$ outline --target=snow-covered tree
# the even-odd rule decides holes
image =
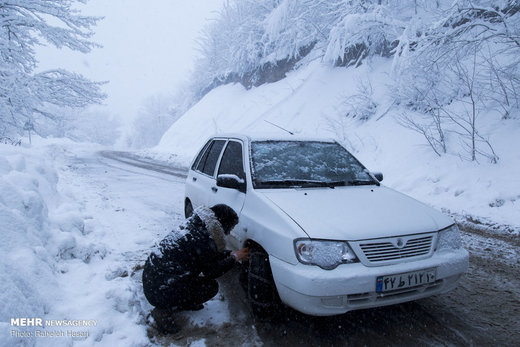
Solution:
[[[197,65],[195,74],[195,88],[199,90],[199,97],[218,84],[232,82],[239,82],[248,87],[278,80],[284,77],[286,72],[291,69],[298,60],[305,55],[321,40],[325,40],[339,8],[343,5],[344,0],[232,0],[227,2],[217,18],[204,31],[200,41],[201,58]]]
[[[196,97],[200,97],[210,89],[222,83],[239,82],[248,87],[278,80],[284,77],[286,72],[293,68],[297,62],[312,50],[334,64],[350,65],[353,61],[358,64],[367,57],[375,54],[390,55],[398,37],[404,29],[404,25],[400,18],[402,8],[410,8],[418,1],[406,0],[229,0],[217,18],[205,30],[200,41],[201,59],[196,67],[194,88],[198,90]]]
[[[197,63],[194,83],[200,94],[223,82],[237,81],[247,73],[255,69],[264,55],[264,45],[262,41],[263,32],[262,23],[273,8],[273,0],[237,0],[227,2],[219,13],[219,17],[204,29],[199,42],[201,58]]]
[[[83,107],[89,104],[101,102],[105,96],[100,90],[100,83],[90,81],[81,75],[60,69],[35,73],[37,62],[35,49],[37,45],[51,44],[58,48],[66,47],[70,49],[86,53],[98,45],[89,40],[93,33],[92,28],[100,18],[81,15],[79,11],[73,8],[74,2],[86,2],[82,0],[1,0],[0,5],[0,133],[6,134],[20,132],[24,126],[33,124],[42,117],[53,119],[57,116],[47,110],[46,105],[73,107]]]
[[[391,56],[396,45],[398,37],[405,27],[405,22],[400,19],[401,16],[396,12],[395,1],[389,1],[393,4],[384,3],[383,5],[381,1],[367,1],[360,0],[350,2],[348,6],[344,6],[338,17],[337,23],[331,28],[327,43],[324,59],[335,64],[346,66],[353,65],[357,66],[366,58],[374,55]]]
[[[500,113],[503,119],[518,117],[520,110],[520,1],[515,0],[243,0],[228,0],[225,8],[206,31],[201,41],[202,60],[195,70],[194,101],[219,84],[234,82],[241,82],[246,88],[281,79],[304,57],[311,52],[309,59],[320,58],[325,62],[337,66],[359,66],[374,56],[393,58],[393,76],[396,81],[394,104],[404,108],[401,124],[424,135],[434,151],[440,155],[450,151],[450,135],[456,134],[460,143],[454,152],[472,161],[483,156],[496,163],[497,157],[488,138],[479,128],[481,117]],[[350,117],[369,118],[374,108],[366,89],[362,92],[365,109],[348,107],[345,113]],[[360,103],[355,97],[346,98],[346,106]]]
[[[68,138],[74,141],[83,142],[96,143],[106,145],[114,145],[121,135],[121,129],[122,125],[119,119],[105,111],[101,110],[81,109],[50,105],[46,108],[48,113],[60,115],[54,119],[44,118],[39,119],[37,124],[38,134],[43,137],[63,137]]]
[[[127,136],[127,143],[129,147],[136,148],[147,148],[157,145],[163,135],[168,129],[182,114],[185,110],[181,102],[182,93],[173,97],[161,95],[157,95],[147,98],[142,106],[139,110],[137,116],[133,122],[133,128]],[[172,100],[180,100],[176,103],[172,103]]]
[[[505,120],[520,110],[520,12],[520,2],[514,0],[504,1],[480,0],[456,0],[448,6],[437,9],[432,15],[432,20],[410,23],[401,36],[395,59],[395,74],[398,81],[397,96],[399,101],[413,109],[430,116],[429,121],[426,117],[415,118],[405,117],[404,122],[407,126],[425,135],[432,148],[439,154],[446,151],[445,135],[448,131],[457,135],[461,140],[468,159],[473,161],[477,161],[477,155],[483,156],[495,163],[498,159],[487,137],[481,134],[479,130],[480,118],[491,112],[485,112],[496,108]],[[439,151],[438,144],[442,144],[443,151]]]

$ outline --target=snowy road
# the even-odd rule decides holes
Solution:
[[[125,152],[103,151],[94,153],[87,151],[76,152],[67,156],[66,170],[60,174],[62,185],[73,188],[75,199],[80,201],[93,225],[87,228],[94,230],[85,236],[94,249],[103,249],[103,257],[94,257],[88,265],[81,262],[71,264],[63,282],[71,297],[91,298],[74,307],[63,307],[63,313],[55,312],[55,316],[66,315],[80,317],[86,312],[101,311],[96,317],[103,328],[96,340],[107,346],[110,341],[125,340],[131,345],[144,345],[142,338],[159,345],[187,345],[202,340],[209,345],[261,345],[246,304],[237,300],[236,289],[229,286],[237,272],[229,274],[223,278],[220,294],[206,304],[203,310],[196,312],[187,312],[178,317],[179,324],[183,327],[182,336],[162,336],[146,324],[151,307],[142,295],[141,268],[153,245],[164,237],[167,232],[183,221],[183,202],[185,169],[173,167]],[[76,285],[78,278],[72,273],[81,273],[81,278],[93,284]],[[76,282],[75,286],[66,286],[66,282]]]
[[[144,299],[140,285],[140,269],[152,245],[159,240],[173,227],[183,220],[183,195],[185,170],[176,168],[128,153],[103,151],[92,155],[71,156],[64,184],[76,186],[75,193],[95,222],[93,228],[98,232],[88,234],[89,242],[106,250],[106,255],[83,269],[98,286],[74,287],[71,295],[91,297],[86,303],[110,302],[112,307],[95,308],[129,326],[127,330],[144,331],[151,342],[161,345],[189,345],[202,340],[210,346],[250,345],[286,346],[303,345],[477,345],[513,345],[520,340],[520,264],[518,257],[520,246],[519,240],[494,238],[492,233],[467,229],[463,233],[465,244],[471,254],[470,269],[457,289],[450,293],[411,303],[378,309],[351,312],[339,317],[307,317],[288,309],[282,309],[279,318],[274,321],[257,321],[251,317],[244,293],[238,283],[238,270],[233,271],[220,279],[221,292],[200,311],[184,313],[179,319],[184,327],[180,336],[161,336],[146,325],[146,316],[151,308]],[[64,312],[81,315],[87,304],[75,308],[65,307]],[[106,328],[99,338],[106,343],[111,337]],[[125,337],[132,341],[132,332]]]
[[[175,225],[184,220],[178,206],[182,206],[183,178],[137,167],[103,156],[103,152],[98,152],[79,146],[70,150],[65,150],[60,177],[60,187],[63,194],[78,202],[78,209],[84,221],[81,236],[76,236],[76,241],[70,245],[70,255],[65,260],[59,279],[63,293],[59,303],[51,313],[53,318],[88,316],[98,321],[97,328],[90,332],[97,345],[118,345],[125,340],[130,345],[141,345],[149,342],[145,321],[149,306],[142,294],[139,269],[154,243],[161,238]]]

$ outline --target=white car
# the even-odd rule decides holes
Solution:
[[[229,247],[236,249],[248,246],[253,253],[249,262],[248,281],[248,294],[253,310],[258,313],[264,313],[278,301],[306,314],[322,316],[341,314],[352,310],[376,307],[414,300],[449,291],[455,287],[468,266],[468,253],[462,246],[458,228],[449,217],[407,196],[380,184],[383,174],[370,172],[344,148],[333,140],[302,138],[291,136],[277,138],[230,134],[211,138],[199,152],[191,165],[186,183],[185,213],[188,217],[197,206],[221,203],[231,206],[239,215],[240,221],[228,238]]]

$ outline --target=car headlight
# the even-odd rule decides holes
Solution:
[[[354,253],[347,243],[343,241],[313,240],[308,239],[296,239],[294,243],[296,255],[298,259],[301,263],[312,265],[316,265],[326,270],[330,270],[335,268],[342,263],[348,263],[357,262],[358,260]]]
[[[437,250],[450,249],[459,249],[462,247],[462,243],[458,227],[455,224],[445,229],[440,231],[438,239]]]

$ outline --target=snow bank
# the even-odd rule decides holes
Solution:
[[[297,70],[281,81],[246,90],[239,84],[221,86],[213,90],[193,107],[166,132],[161,141],[148,155],[170,159],[173,152],[176,156],[174,160],[186,167],[210,135],[222,132],[246,132],[251,133],[284,132],[267,122],[273,123],[301,135],[333,137],[344,145],[371,170],[385,173],[385,184],[441,209],[446,209],[463,219],[468,215],[484,223],[508,225],[517,233],[520,228],[520,216],[517,212],[520,201],[520,179],[513,174],[520,171],[520,152],[511,149],[520,147],[520,140],[517,136],[520,126],[518,119],[502,120],[492,115],[483,115],[480,120],[481,132],[488,135],[500,159],[498,165],[483,161],[479,164],[462,160],[455,152],[439,157],[428,147],[424,137],[399,125],[397,119],[405,110],[393,104],[390,97],[392,81],[390,80],[391,62],[380,57],[358,68],[332,68],[315,61]],[[454,144],[460,141],[455,135],[450,140]]]
[[[146,344],[148,340],[144,323],[143,297],[130,274],[133,270],[130,265],[120,266],[123,261],[117,253],[112,258],[108,255],[112,250],[107,244],[115,241],[105,235],[99,221],[99,211],[87,208],[80,192],[90,194],[87,187],[76,181],[71,181],[66,172],[73,170],[75,155],[70,149],[78,150],[82,145],[66,140],[51,140],[33,139],[33,146],[29,148],[0,144],[0,233],[3,239],[0,243],[0,325],[0,346],[24,345],[50,346],[79,344],[83,345],[118,344],[125,340],[130,344]],[[17,325],[11,319],[34,318],[41,319],[42,324]],[[78,324],[61,326],[49,325],[45,321]],[[92,145],[86,145],[88,150],[92,152]]]
[[[0,322],[1,328],[0,345],[12,345],[21,343],[27,339],[10,338],[10,319],[18,317],[43,317],[49,310],[51,298],[59,292],[54,274],[56,270],[55,249],[51,252],[50,242],[53,232],[53,227],[49,220],[49,207],[55,206],[57,194],[57,174],[51,164],[32,150],[0,144],[0,233],[2,237],[0,244],[1,263],[0,270]]]

